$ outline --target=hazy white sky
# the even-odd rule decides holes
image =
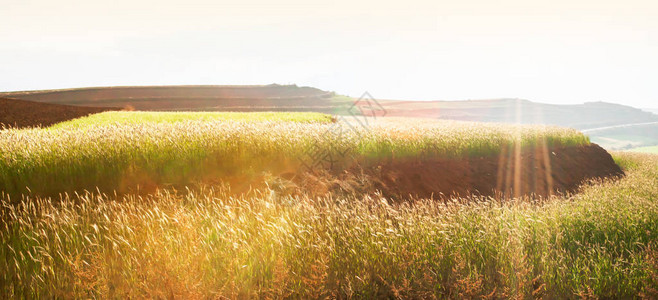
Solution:
[[[658,0],[563,0],[541,1],[526,0],[406,1],[320,1],[284,0],[280,1],[130,0],[101,1],[0,0],[0,87],[1,91],[114,85],[189,84],[243,84],[296,83],[356,96],[367,90],[376,98],[445,100],[514,97],[553,103],[581,103],[587,101],[609,101],[643,107],[658,107]]]

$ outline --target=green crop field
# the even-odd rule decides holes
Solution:
[[[333,116],[321,113],[309,112],[302,113],[300,112],[144,112],[114,111],[96,114],[86,117],[64,122],[49,127],[55,130],[79,128],[85,128],[91,126],[126,124],[165,123],[172,123],[188,121],[233,121],[256,122],[269,121],[280,122],[321,123],[329,123],[333,121]]]
[[[614,159],[627,172],[624,178],[593,181],[584,184],[578,193],[546,197],[527,196],[511,199],[472,196],[440,200],[412,198],[401,202],[390,201],[378,193],[328,194],[319,196],[285,194],[269,184],[237,195],[216,179],[233,177],[245,182],[254,177],[300,169],[309,148],[324,152],[351,150],[349,158],[365,166],[403,159],[456,158],[498,155],[505,147],[576,147],[590,144],[588,137],[575,130],[555,127],[489,124],[451,121],[388,119],[372,122],[367,129],[354,124],[335,123],[331,116],[315,114],[161,113],[102,113],[47,128],[0,130],[0,298],[436,298],[658,298],[658,155],[616,152]],[[149,194],[133,193],[131,187],[149,182],[165,188]],[[333,135],[337,127],[349,130]]]

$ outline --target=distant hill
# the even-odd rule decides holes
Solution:
[[[388,116],[422,117],[426,118],[449,119],[470,121],[557,125],[582,130],[591,137],[592,141],[610,150],[623,150],[637,147],[658,145],[658,125],[651,122],[658,122],[658,115],[628,106],[602,102],[591,102],[574,105],[559,105],[539,103],[521,99],[494,99],[490,100],[440,101],[401,101],[383,100],[378,102],[386,109]]]
[[[627,106],[602,102],[592,102],[574,105],[559,105],[538,103],[520,99],[496,99],[492,100],[438,101],[397,101],[385,100],[379,101],[386,110],[388,116],[401,116],[434,118],[473,121],[533,124],[550,124],[581,129],[587,129],[625,124],[658,121],[658,115]]]
[[[27,127],[48,126],[57,123],[85,116],[92,114],[115,109],[111,108],[84,107],[42,103],[6,98],[0,98],[0,124],[9,127],[22,128]]]
[[[140,110],[178,110],[195,111],[203,110],[210,111],[221,110],[241,111],[264,110],[325,110],[330,111],[330,103],[328,99],[332,97],[332,93],[309,87],[299,87],[295,85],[272,85],[240,86],[136,86],[112,87],[98,87],[52,90],[11,92],[0,93],[0,97],[9,97],[38,102],[71,105],[80,105],[98,107],[119,107]]]

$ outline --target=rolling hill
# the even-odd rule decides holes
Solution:
[[[628,106],[617,104],[601,102],[591,102],[573,105],[561,105],[538,103],[521,99],[495,99],[491,100],[439,101],[398,101],[384,100],[380,102],[390,116],[423,117],[472,121],[495,122],[530,124],[549,124],[575,128],[583,130],[617,125],[658,121],[658,115]]]
[[[234,86],[129,86],[117,87],[98,87],[52,90],[10,92],[0,93],[0,97],[9,97],[38,102],[71,105],[80,105],[96,107],[117,107],[148,111],[228,111],[326,111],[331,109],[327,100],[332,97],[332,93],[309,87],[298,87],[294,85],[274,85]]]

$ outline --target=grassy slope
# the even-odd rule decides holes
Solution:
[[[358,131],[349,131],[347,124],[340,128],[348,131],[341,134],[327,134],[338,124],[328,124],[328,117],[319,114],[315,123],[300,122],[260,121],[262,114],[236,114],[230,113],[208,114],[164,114],[166,120],[179,122],[153,122],[148,119],[161,114],[141,113],[108,113],[60,125],[52,129],[10,130],[0,131],[0,189],[14,196],[27,192],[27,187],[37,194],[52,195],[65,191],[93,190],[97,187],[104,191],[125,191],[138,185],[158,184],[188,184],[197,180],[212,179],[229,175],[251,175],[266,172],[276,173],[296,170],[306,161],[314,159],[309,153],[331,153],[335,155],[348,151],[361,163],[376,162],[404,157],[426,158],[497,154],[504,147],[518,142],[524,145],[548,144],[580,145],[589,143],[587,137],[574,130],[553,127],[500,125],[445,121],[411,120],[390,120],[377,122],[366,130],[354,124]],[[182,121],[190,116],[222,116],[243,121]],[[245,116],[255,116],[256,122],[243,120]]]
[[[657,297],[658,279],[658,156],[624,153],[615,157],[626,169],[628,176],[616,182],[594,183],[583,188],[582,193],[565,198],[554,198],[542,201],[526,199],[504,203],[482,199],[465,199],[446,204],[423,200],[399,205],[388,205],[383,199],[286,198],[266,189],[236,200],[219,190],[194,191],[182,196],[163,194],[144,199],[135,197],[120,198],[88,195],[58,201],[29,199],[18,205],[2,202],[1,218],[6,224],[0,228],[0,251],[0,291],[7,297],[38,295],[80,298],[98,296],[105,298],[177,297],[181,298],[246,297],[383,297],[432,297],[470,298],[487,295],[497,298],[535,297],[570,298],[593,296],[608,298]]]

